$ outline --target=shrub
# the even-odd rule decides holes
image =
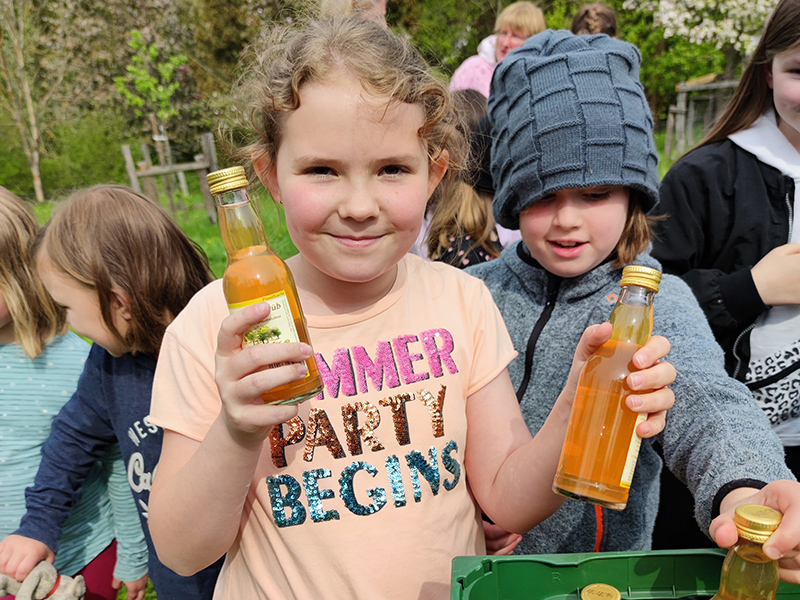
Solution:
[[[122,143],[128,143],[137,148],[140,144],[140,140],[130,138],[124,119],[110,110],[88,112],[78,119],[60,124],[56,130],[53,142],[47,156],[42,159],[41,166],[43,185],[48,195],[63,193],[75,188],[85,187],[100,183],[114,183],[129,184],[121,149]]]

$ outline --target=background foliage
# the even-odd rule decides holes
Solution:
[[[38,119],[41,179],[46,199],[58,198],[77,187],[102,182],[127,182],[120,146],[129,143],[137,157],[142,142],[154,143],[146,112],[126,101],[113,82],[127,79],[142,49],[158,49],[152,66],[174,65],[169,78],[159,83],[157,73],[151,81],[154,93],[169,91],[167,110],[174,113],[165,125],[177,162],[190,161],[199,150],[199,134],[217,130],[219,124],[235,116],[228,95],[237,78],[239,55],[265,22],[290,20],[306,9],[308,0],[136,0],[2,0],[0,7],[0,49],[10,66],[12,42],[3,14],[25,9],[27,34],[24,71],[30,83],[32,107]],[[727,65],[722,24],[715,39],[713,26],[705,26],[701,44],[690,42],[685,34],[666,37],[663,15],[692,8],[686,3],[706,0],[626,0],[607,0],[618,15],[620,37],[638,46],[645,57],[641,75],[657,123],[665,120],[678,83],[700,75],[723,71]],[[509,1],[491,0],[389,0],[387,19],[395,31],[407,36],[446,77],[467,57],[475,53],[479,41],[492,32],[496,15]],[[0,102],[0,183],[24,198],[34,198],[34,189],[28,160],[24,152],[18,117],[8,102]],[[582,2],[578,0],[539,0],[550,28],[566,28]],[[775,0],[757,0],[748,4],[757,22]],[[9,90],[11,70],[0,71],[0,89]],[[741,0],[714,0],[718,12]],[[128,45],[133,31],[138,31],[138,44]],[[220,161],[225,164],[225,153],[220,149]]]

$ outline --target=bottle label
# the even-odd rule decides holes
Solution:
[[[229,304],[229,309],[232,314],[248,306],[267,301],[270,305],[270,312],[266,319],[250,327],[243,337],[243,348],[257,344],[300,342],[295,325],[288,299],[285,292],[281,292],[239,303]],[[272,366],[282,366],[277,364]]]
[[[647,419],[647,413],[638,413],[630,443],[627,457],[620,482],[620,486],[627,489],[630,489],[633,476],[641,444],[641,437],[636,433],[636,429],[640,423]]]

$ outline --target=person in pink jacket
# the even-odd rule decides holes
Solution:
[[[543,11],[530,1],[520,1],[511,4],[501,11],[496,20],[494,34],[483,39],[479,45],[477,54],[466,59],[455,71],[450,82],[450,90],[475,89],[488,98],[492,74],[497,64],[512,50],[520,46],[529,37],[544,30],[546,26]]]

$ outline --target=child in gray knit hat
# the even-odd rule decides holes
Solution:
[[[515,53],[514,59],[500,64],[493,82],[489,110],[493,125],[491,170],[496,189],[495,214],[498,222],[505,227],[519,229],[519,213],[537,201],[560,189],[606,185],[625,186],[638,192],[643,209],[648,210],[656,203],[659,180],[657,167],[658,159],[652,134],[653,122],[639,78],[641,55],[635,46],[603,35],[575,36],[565,31],[548,31],[533,38]]]
[[[649,253],[650,223],[645,213],[658,202],[658,159],[652,136],[653,123],[639,78],[641,55],[633,45],[601,35],[575,36],[565,31],[546,31],[531,38],[499,64],[493,79],[489,107],[493,127],[491,166],[496,188],[494,211],[498,224],[521,230],[522,241],[504,250],[499,259],[466,270],[485,281],[499,307],[519,355],[508,367],[525,419],[533,434],[542,426],[568,373],[571,354],[585,326],[606,321],[616,300],[623,266],[631,262],[661,269]],[[659,440],[667,465],[694,493],[696,523],[722,547],[731,546],[738,539],[732,520],[734,506],[746,501],[800,513],[800,486],[784,464],[782,446],[745,386],[729,377],[724,369],[722,353],[689,287],[679,278],[665,274],[655,301],[653,332],[667,337],[673,345],[668,359],[676,367],[675,406],[667,413],[665,430],[642,444],[626,510],[614,511],[568,499],[555,514],[520,539],[517,553],[537,553],[648,550],[659,501],[659,474],[663,464],[651,441]],[[772,547],[764,549],[773,556],[800,548],[800,527],[791,523],[799,514],[783,521],[780,537],[771,538]],[[800,566],[794,563],[781,576],[800,581]],[[498,537],[509,549],[517,543],[519,536]]]

